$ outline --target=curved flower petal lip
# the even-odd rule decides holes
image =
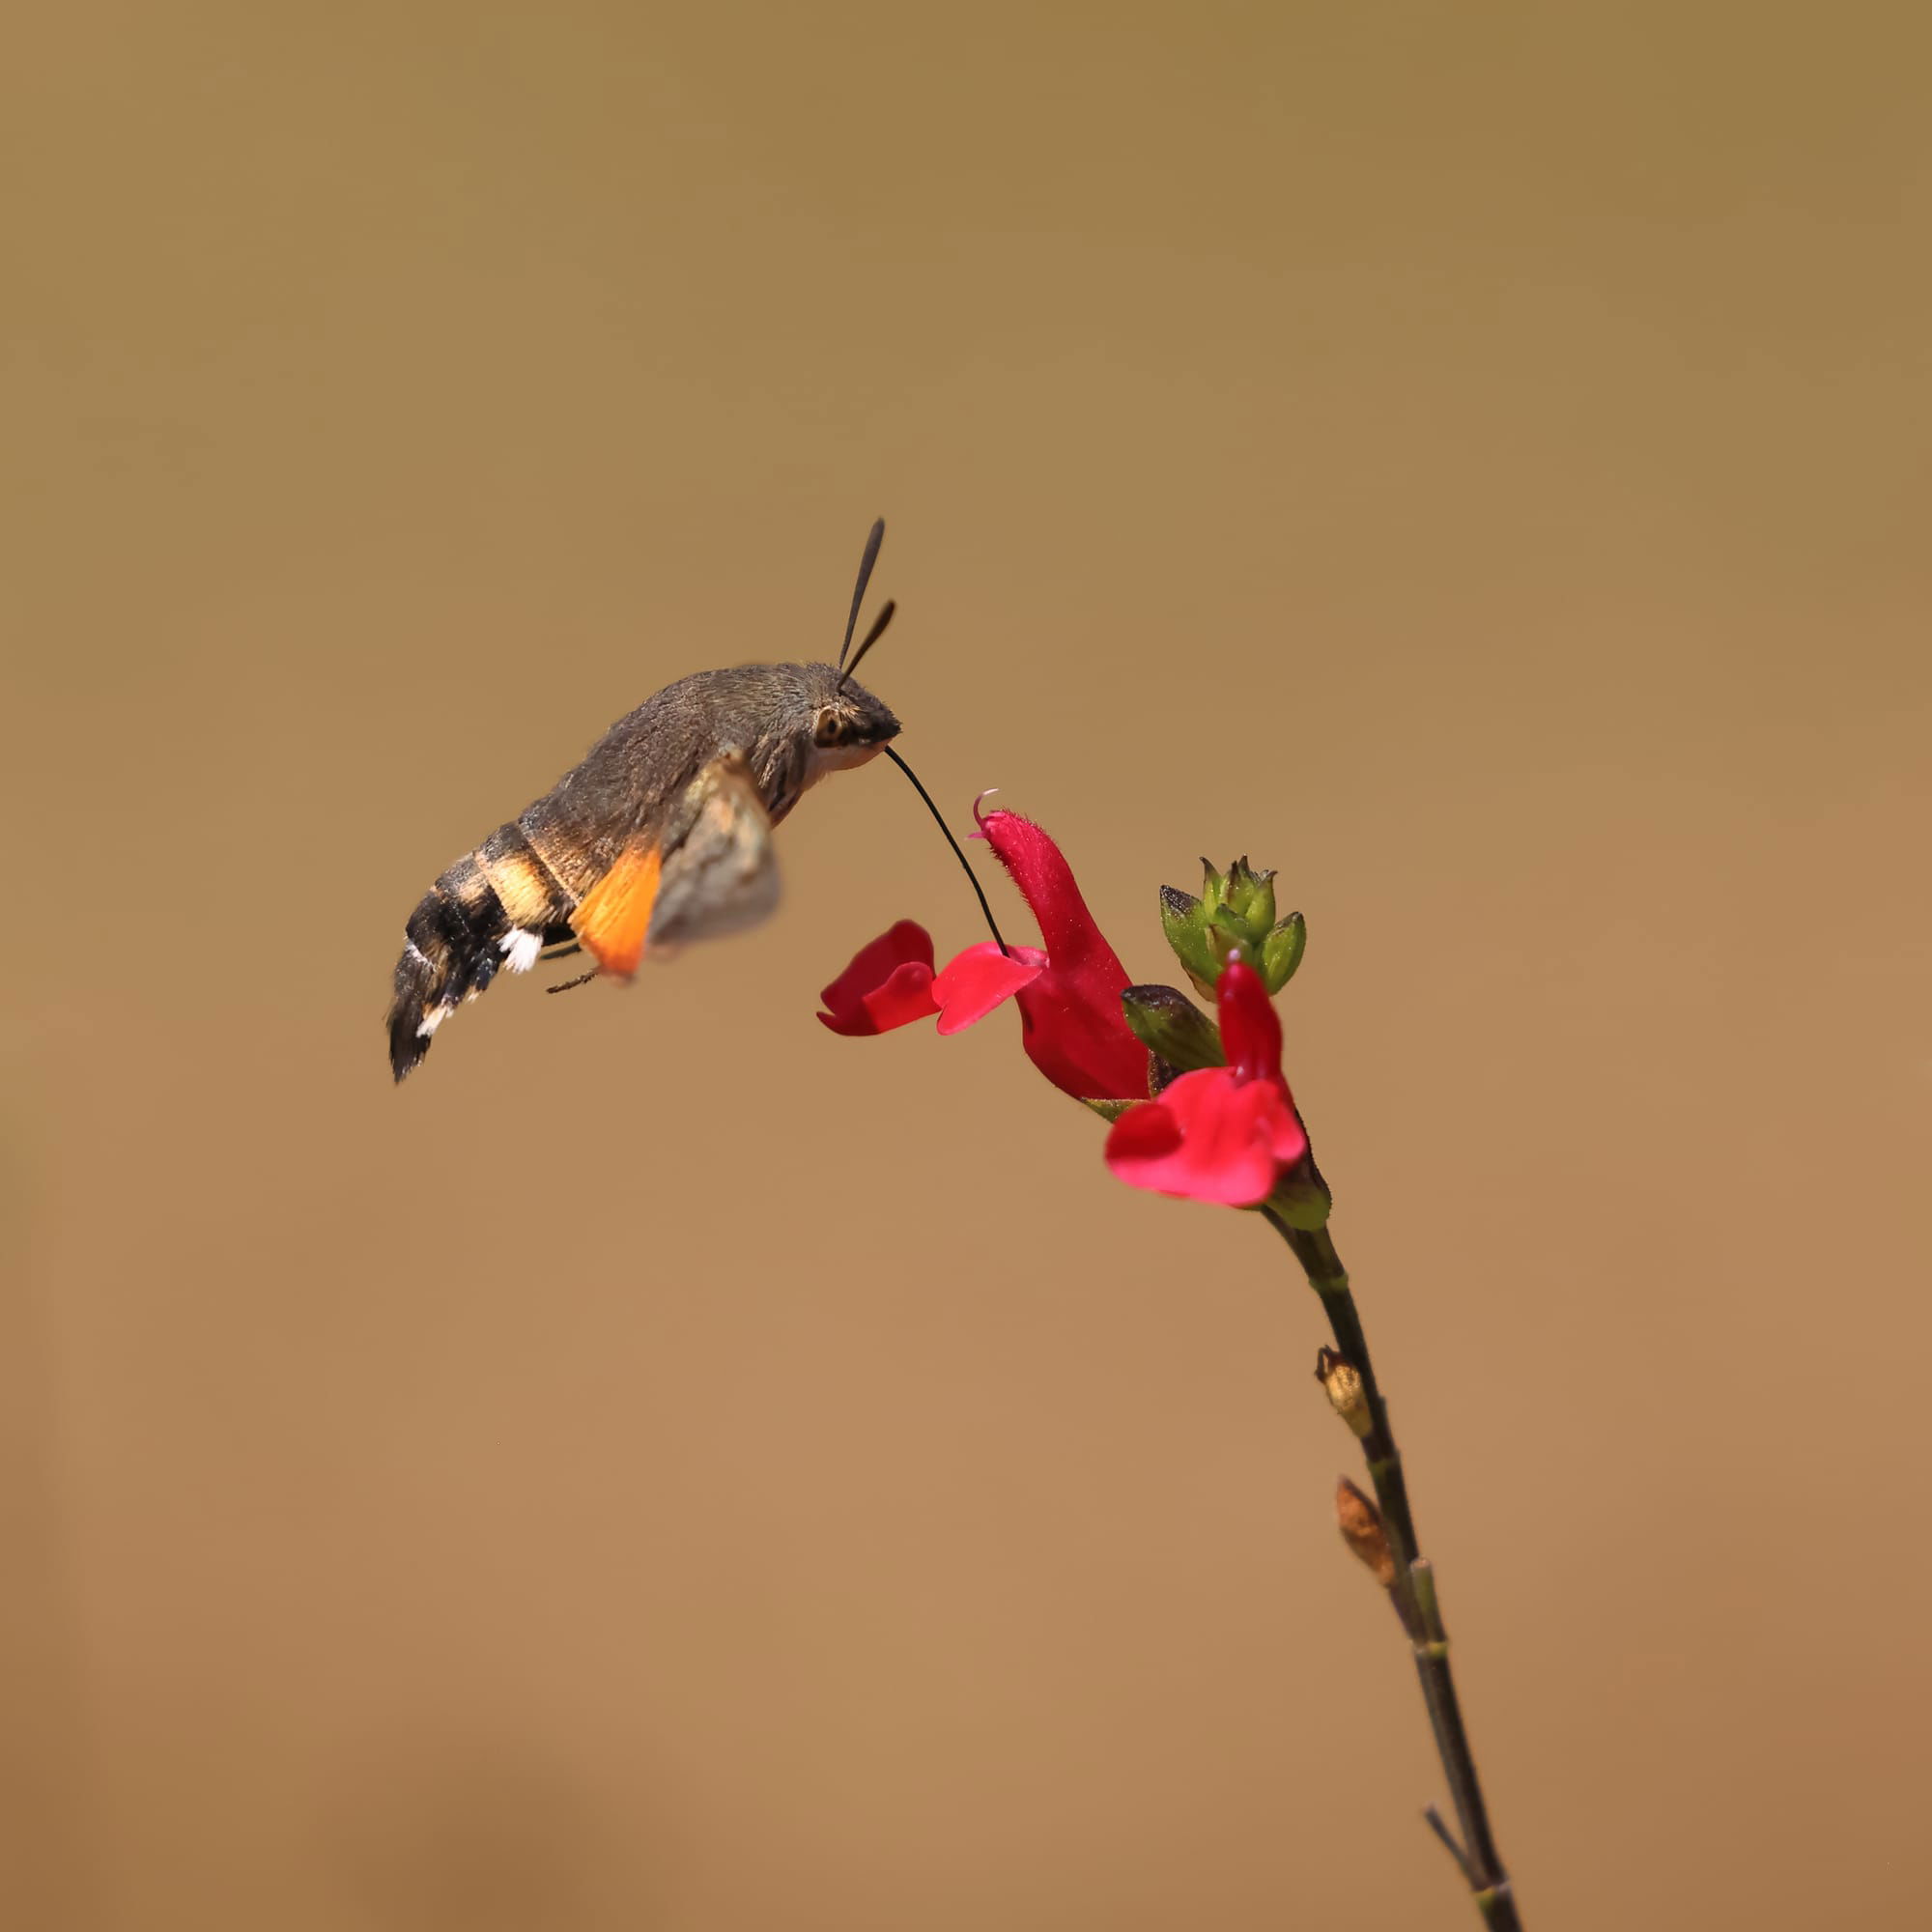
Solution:
[[[1040,976],[1047,966],[1046,955],[1036,949],[1014,946],[1009,957],[993,942],[982,942],[961,952],[934,978],[933,991],[940,1013],[937,1032],[946,1037],[968,1028]]]
[[[909,920],[900,922],[860,951],[840,976],[821,991],[824,1009],[816,1017],[831,1031],[848,1037],[867,1037],[905,1025],[940,1010],[932,991],[934,980],[932,941],[923,927]]]
[[[1282,1092],[1270,1081],[1240,1082],[1230,1067],[1185,1073],[1170,1085],[1159,1101],[1129,1110],[1110,1129],[1104,1156],[1111,1173],[1127,1184],[1171,1196],[1239,1208],[1258,1207],[1272,1192],[1283,1170],[1307,1152],[1307,1138]]]

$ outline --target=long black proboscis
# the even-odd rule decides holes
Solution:
[[[883,541],[885,523],[881,516],[872,526],[863,554],[843,641],[838,664],[842,668],[851,644],[862,604]]]
[[[971,864],[931,796],[907,762],[890,746],[884,746],[884,753],[905,775],[926,806],[969,878],[990,931],[1004,955],[1010,957],[1010,952],[997,924],[982,888]]]

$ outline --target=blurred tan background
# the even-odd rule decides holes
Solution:
[[[1059,834],[1131,971],[1167,977],[1153,889],[1246,849],[1312,922],[1289,1040],[1440,1570],[1481,1763],[1532,1927],[1903,1925],[1929,1883],[1925,1520],[1928,699],[1932,155],[1918,9],[1719,7],[73,7],[15,28],[0,114],[7,161],[0,598],[14,914],[5,1027],[7,1292],[0,1312],[4,1916],[45,1931],[1463,1926],[1475,1920],[1416,1812],[1443,1791],[1396,1628],[1335,1539],[1328,1494],[1352,1451],[1309,1377],[1320,1312],[1259,1224],[1112,1184],[1095,1124],[1033,1076],[1005,1016],[966,1037],[838,1041],[811,1021],[816,988],[895,916],[970,942],[973,904],[908,789],[881,767],[817,792],[784,831],[781,920],[620,993],[502,982],[392,1092],[379,1025],[404,916],[432,878],[656,686],[704,664],[834,649],[867,522],[892,520],[879,583],[903,613],[867,676],[907,721],[904,750],[957,817],[985,784]]]

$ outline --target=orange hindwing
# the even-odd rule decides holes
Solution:
[[[629,980],[635,973],[645,948],[645,941],[658,894],[661,872],[661,855],[657,845],[628,847],[575,910],[570,922],[584,949],[594,957],[601,972]]]

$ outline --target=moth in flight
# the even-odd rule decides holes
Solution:
[[[387,1021],[391,1070],[399,1083],[422,1061],[439,1028],[462,1003],[484,993],[498,972],[526,973],[539,959],[582,951],[594,961],[590,974],[629,980],[644,955],[752,926],[771,914],[780,895],[771,834],[816,781],[885,753],[906,773],[937,818],[930,797],[890,744],[902,727],[889,706],[853,680],[860,663],[887,627],[895,607],[885,603],[855,652],[851,642],[885,530],[880,519],[868,534],[838,663],[755,664],[696,673],[670,684],[615,724],[553,788],[443,871],[409,917]]]

